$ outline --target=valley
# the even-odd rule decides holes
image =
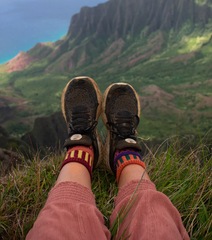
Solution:
[[[82,8],[80,13],[73,16],[67,36],[53,43],[39,43],[26,52],[22,52],[16,57],[7,63],[0,65],[0,123],[11,135],[22,136],[27,131],[33,128],[34,120],[38,117],[48,116],[60,110],[60,98],[64,87],[69,80],[76,76],[88,76],[93,78],[97,83],[102,93],[111,84],[117,82],[127,82],[135,88],[140,97],[142,115],[138,131],[140,137],[147,139],[165,139],[170,136],[177,134],[181,136],[199,136],[211,135],[212,99],[212,26],[210,1],[201,4],[192,0],[172,1],[172,5],[163,0],[164,11],[162,15],[158,16],[158,10],[151,0],[146,6],[144,1],[133,0],[130,5],[124,0],[120,6],[120,0],[112,0],[93,8]],[[149,22],[145,18],[145,9],[149,11]],[[104,131],[103,124],[99,123],[99,130]],[[157,5],[160,10],[160,0]],[[192,6],[189,10],[185,7]],[[97,13],[102,11],[102,15]],[[150,18],[155,15],[155,19]]]

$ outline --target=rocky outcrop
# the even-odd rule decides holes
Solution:
[[[58,148],[56,149],[62,148],[64,142],[67,137],[67,127],[61,112],[58,112],[53,114],[48,117],[41,117],[36,119],[34,125],[33,130],[30,132],[25,134],[21,139],[36,150],[40,148]]]
[[[0,99],[0,124],[1,124],[7,121],[11,118],[12,118],[14,113],[14,109],[13,109],[6,104],[5,105],[4,101],[1,100],[1,97]]]
[[[7,132],[1,125],[0,127],[0,175],[6,173],[11,170],[12,167],[22,164],[24,159],[26,160],[29,156],[30,150],[29,146],[24,142],[17,138],[11,137]]]
[[[19,165],[23,164],[24,156],[22,154],[14,152],[13,151],[0,148],[0,167],[1,165],[0,172],[0,176],[2,173],[2,175],[9,172],[11,169],[17,165]],[[27,162],[26,160],[25,163]]]
[[[25,142],[20,139],[15,137],[11,137],[5,129],[1,126],[0,127],[0,148],[9,150],[16,151],[18,148],[18,151],[23,153],[27,153],[29,149],[29,147]]]

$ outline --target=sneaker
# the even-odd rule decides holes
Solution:
[[[109,86],[105,92],[103,97],[102,114],[102,119],[107,129],[107,136],[105,145],[104,150],[104,161],[106,169],[112,174],[116,174],[114,163],[114,155],[116,150],[120,150],[129,148],[134,149],[139,152],[141,149],[140,145],[137,142],[137,127],[139,123],[140,109],[140,103],[139,98],[136,92],[132,86],[128,84],[122,83],[117,83]]]
[[[88,77],[76,77],[68,82],[66,86],[63,91],[61,102],[62,112],[68,127],[68,138],[65,142],[64,147],[69,148],[73,146],[80,145],[88,146],[88,147],[92,145],[94,150],[94,156],[93,169],[99,166],[101,162],[102,152],[102,144],[97,129],[97,125],[101,110],[102,99],[100,91],[97,85],[94,80]]]

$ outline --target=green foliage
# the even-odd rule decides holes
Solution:
[[[211,129],[208,119],[212,117],[210,113],[212,109],[212,105],[202,103],[200,107],[196,107],[205,99],[198,98],[196,94],[201,94],[205,97],[212,97],[212,84],[206,81],[212,79],[212,56],[211,52],[212,46],[211,33],[212,22],[210,19],[207,24],[203,27],[198,24],[194,25],[189,21],[184,23],[177,33],[175,29],[165,32],[157,31],[147,36],[148,27],[144,28],[141,33],[132,37],[128,34],[124,39],[125,43],[120,53],[116,57],[112,58],[106,63],[104,53],[108,51],[110,44],[114,44],[110,38],[107,43],[104,39],[96,39],[91,36],[85,39],[80,45],[76,47],[74,41],[69,43],[70,51],[75,45],[76,49],[75,54],[70,56],[77,66],[73,71],[68,71],[67,65],[62,73],[63,66],[63,62],[69,56],[69,52],[62,55],[56,62],[52,62],[48,57],[40,61],[34,62],[24,71],[7,74],[0,74],[0,97],[14,97],[26,100],[26,109],[21,114],[18,110],[15,116],[23,118],[27,117],[27,111],[29,116],[43,116],[48,115],[60,110],[60,99],[62,91],[66,84],[71,78],[82,75],[91,77],[97,82],[102,94],[109,85],[116,82],[126,82],[132,85],[136,90],[140,96],[150,96],[143,91],[144,86],[155,85],[159,87],[167,93],[173,95],[172,99],[166,101],[169,106],[175,106],[172,110],[164,107],[156,106],[147,111],[148,105],[151,106],[149,100],[141,106],[142,112],[141,126],[139,128],[139,133],[145,138],[157,138],[164,139],[178,131],[182,134],[190,134],[197,135],[197,128],[203,135]],[[91,57],[85,61],[83,65],[78,64],[84,52]],[[18,104],[16,103],[4,100],[11,108]],[[47,73],[45,70],[50,64],[54,72]],[[131,59],[143,56],[144,57],[132,64]],[[158,105],[162,99],[158,99]],[[179,114],[180,110],[184,113]],[[192,121],[193,118],[197,119]]]
[[[207,2],[207,0],[195,0],[196,4],[200,5],[201,6],[206,4]]]
[[[28,128],[29,130],[30,126],[22,123],[18,123],[11,121],[7,121],[7,125],[6,128],[7,128],[10,135],[12,134],[13,135],[20,135],[24,132],[28,132],[27,131]]]
[[[5,73],[0,73],[0,90],[4,90],[5,88],[9,87],[9,78],[10,80],[9,75],[11,74]],[[0,93],[1,95],[1,91]]]
[[[16,91],[20,93],[21,96],[29,101],[34,106],[35,106],[33,110],[35,114],[45,113],[48,114],[55,112],[60,110],[60,99],[62,94],[62,90],[68,81],[67,77],[63,76],[48,74],[42,74],[42,75],[31,77],[26,77],[22,76],[21,78],[17,78],[14,84],[14,87]]]

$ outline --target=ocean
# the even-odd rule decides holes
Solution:
[[[107,1],[105,0],[35,0],[0,0],[0,64],[4,63],[16,56],[21,51],[26,51],[33,47],[38,42],[56,41],[66,34],[68,30],[72,16],[80,11],[80,8],[84,6],[88,6],[92,7]]]

